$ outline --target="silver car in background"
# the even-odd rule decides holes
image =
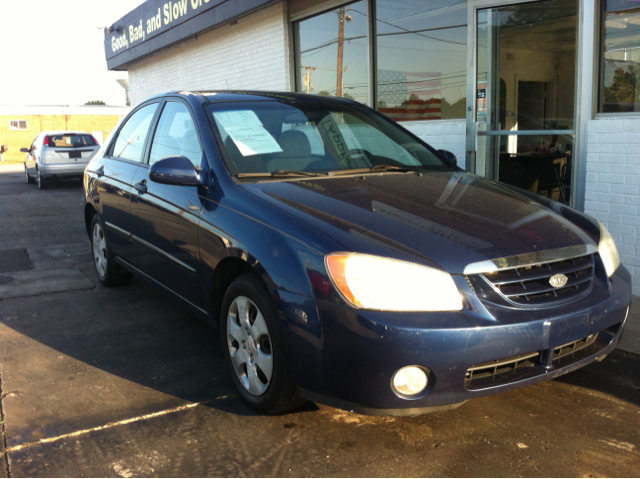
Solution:
[[[24,162],[26,183],[37,183],[39,189],[45,188],[51,180],[61,178],[82,178],[86,166],[100,148],[99,142],[89,133],[80,131],[52,131],[40,133],[33,142],[30,148],[21,148],[21,152],[27,153]]]

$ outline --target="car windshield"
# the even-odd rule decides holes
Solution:
[[[96,146],[96,143],[92,136],[87,134],[61,134],[57,135],[52,135],[48,136],[48,145],[57,148],[63,147],[72,148],[90,146]]]
[[[356,105],[351,105],[340,102],[297,101],[285,102],[263,101],[264,102],[214,103],[207,106],[208,114],[214,129],[219,134],[218,143],[231,174],[242,177],[322,176],[369,172],[398,172],[420,170],[450,171],[453,167],[439,158],[435,152],[421,143],[391,121]]]

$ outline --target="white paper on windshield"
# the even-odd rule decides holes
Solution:
[[[214,112],[214,118],[224,129],[232,139],[242,155],[245,156],[282,152],[282,150],[277,142],[270,133],[266,130],[257,116],[252,110],[235,111]]]

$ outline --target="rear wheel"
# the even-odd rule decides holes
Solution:
[[[28,168],[26,164],[25,165],[25,175],[26,183],[29,184],[33,184],[34,182],[34,178],[30,176]]]
[[[36,179],[37,185],[39,189],[45,189],[48,185],[48,180],[42,177],[41,172],[39,168],[37,168],[37,175]]]
[[[297,396],[295,386],[289,376],[284,350],[276,318],[276,311],[266,286],[253,274],[246,274],[234,280],[227,290],[223,300],[221,320],[221,337],[224,357],[231,371],[232,380],[241,397],[250,407],[264,414],[278,414],[301,405],[305,402]]]
[[[92,220],[91,229],[91,238],[92,254],[95,268],[98,278],[103,285],[109,287],[123,285],[129,283],[132,278],[132,274],[124,270],[116,263],[107,240],[104,230],[98,214],[95,214]]]

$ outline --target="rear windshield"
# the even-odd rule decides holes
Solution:
[[[87,134],[62,134],[60,135],[54,135],[48,136],[48,145],[50,146],[59,148],[64,147],[72,148],[90,146],[96,146],[96,142],[92,136]]]
[[[387,166],[420,170],[452,171],[453,167],[441,159],[433,150],[406,132],[392,121],[364,108],[339,102],[297,101],[285,102],[259,102],[215,103],[207,105],[209,119],[219,135],[220,148],[231,173],[240,176],[262,173],[266,175],[283,170],[325,173],[383,167]]]

